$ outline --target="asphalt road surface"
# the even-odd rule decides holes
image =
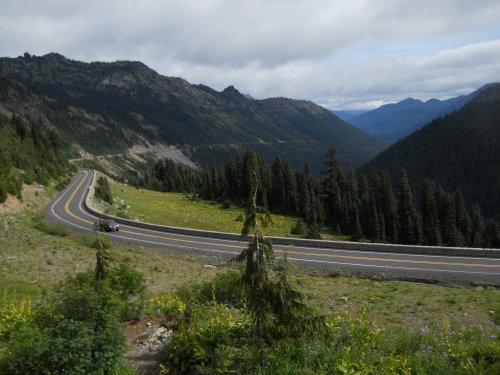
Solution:
[[[381,277],[433,282],[442,282],[447,284],[490,285],[500,287],[500,259],[486,258],[440,256],[345,250],[273,245],[275,256],[280,257],[287,253],[288,259],[296,261],[309,268],[329,270],[342,268],[351,272]],[[246,242],[190,236],[150,230],[120,224],[120,231],[104,234],[116,241],[133,248],[150,248],[167,253],[183,253],[213,256],[218,259],[228,259],[239,253],[246,246]],[[93,171],[83,170],[75,179],[50,205],[47,210],[48,218],[76,231],[94,233],[93,224],[99,219],[86,211],[82,202],[93,177]]]

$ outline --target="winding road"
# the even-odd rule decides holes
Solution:
[[[342,268],[365,274],[378,274],[391,277],[416,280],[443,281],[450,283],[500,286],[500,258],[490,258],[424,255],[352,250],[341,250],[315,247],[272,245],[276,256],[281,257],[287,252],[288,259],[296,261],[310,268],[331,269]],[[227,259],[239,253],[246,246],[246,242],[231,240],[226,240],[170,233],[120,224],[120,232],[105,233],[115,241],[124,243],[129,247],[146,247],[168,252],[211,255]],[[83,169],[73,181],[49,206],[46,212],[49,219],[76,231],[93,233],[93,225],[97,218],[84,209],[83,199],[93,179],[93,171]]]

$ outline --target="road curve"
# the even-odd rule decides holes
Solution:
[[[472,284],[500,286],[500,259],[467,257],[422,255],[335,249],[274,245],[273,249],[277,257],[282,257],[286,252],[289,258],[311,268],[333,269],[342,268],[368,274],[380,274],[410,279],[438,281],[444,278],[449,282],[460,284]],[[187,253],[200,253],[228,258],[237,254],[246,246],[246,242],[208,238],[162,232],[121,224],[120,232],[105,233],[115,241],[125,243],[130,247],[148,247],[163,250]],[[92,180],[93,171],[83,169],[73,181],[46,209],[47,218],[76,231],[93,233],[93,224],[98,218],[84,209],[83,200]]]

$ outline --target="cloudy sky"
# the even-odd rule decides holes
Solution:
[[[193,83],[203,83],[219,90],[231,85],[256,98],[279,96],[311,100],[331,109],[350,109],[369,108],[410,97],[426,100],[435,97],[441,99],[469,93],[486,83],[500,81],[500,1],[496,0],[253,0],[133,0],[51,0],[0,0],[0,56],[16,57],[26,52],[37,55],[55,51],[75,60],[92,61],[140,60],[163,75],[180,76]]]

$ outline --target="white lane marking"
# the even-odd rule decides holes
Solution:
[[[51,210],[54,215],[55,216],[61,219],[55,212],[54,208],[60,201],[77,183],[79,179],[80,178],[76,178],[70,185],[70,186],[64,190],[56,201],[54,201],[51,207]],[[85,171],[82,173],[86,173]],[[82,175],[81,173],[80,176]]]
[[[273,244],[274,247],[286,247],[288,248],[293,247],[294,249],[313,250],[317,250],[327,252],[342,252],[346,253],[350,255],[355,254],[360,254],[364,255],[368,254],[373,255],[377,254],[384,255],[399,256],[419,258],[424,257],[450,259],[456,259],[479,260],[477,259],[493,261],[500,261],[500,258],[473,257],[457,256],[452,255],[452,256],[441,255],[423,254],[394,253],[389,252],[371,251],[356,250],[338,249],[321,248],[313,247],[308,247],[292,245]],[[478,249],[479,251],[482,249]]]

